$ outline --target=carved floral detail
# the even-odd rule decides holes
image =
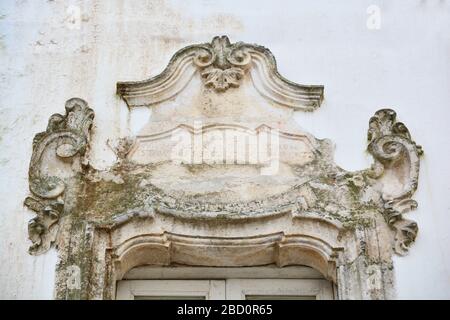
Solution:
[[[65,189],[65,184],[62,178],[52,174],[42,172],[42,163],[44,160],[44,154],[51,148],[53,148],[58,160],[67,161],[77,156],[83,157],[88,147],[89,132],[91,127],[94,116],[93,110],[89,108],[87,104],[83,99],[73,98],[66,102],[66,115],[55,114],[50,117],[46,131],[37,134],[33,141],[33,152],[29,169],[29,187],[34,197],[27,197],[24,204],[37,213],[37,217],[31,220],[29,224],[29,237],[33,244],[30,249],[30,254],[39,254],[49,249],[56,236],[58,221],[63,208],[63,200],[58,198],[62,195]]]
[[[226,91],[229,87],[239,87],[240,81],[243,77],[246,69],[251,61],[251,55],[243,47],[242,43],[231,44],[227,36],[223,36],[221,37],[214,37],[211,44],[202,46],[202,47],[194,58],[194,62],[201,70],[201,74],[205,81],[205,86],[214,88],[218,92]]]
[[[401,190],[395,193],[385,190],[381,190],[381,196],[384,202],[384,210],[386,221],[396,231],[393,248],[395,252],[400,255],[407,254],[409,247],[415,240],[418,230],[417,224],[413,221],[404,219],[402,215],[407,212],[417,208],[417,202],[410,198],[417,188],[420,162],[419,156],[423,154],[422,147],[416,144],[411,138],[409,131],[405,125],[401,122],[396,122],[396,112],[390,109],[383,109],[376,112],[369,122],[368,141],[369,141],[368,150],[375,158],[375,162],[372,168],[371,175],[378,179],[382,179],[385,172],[389,170],[394,171],[399,175],[403,176],[404,180],[403,186]]]
[[[29,253],[35,255],[45,252],[49,249],[54,241],[55,241],[58,228],[58,223],[63,207],[63,202],[57,201],[46,201],[31,197],[27,197],[25,200],[25,205],[32,210],[36,212],[37,216],[31,220],[28,225],[29,238],[33,244],[29,249]]]
[[[133,137],[126,137],[115,140],[112,144],[110,140],[106,141],[108,145],[116,155],[119,161],[123,161],[131,150],[134,144],[136,139]]]

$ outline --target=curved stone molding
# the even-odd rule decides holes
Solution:
[[[309,111],[313,111],[321,105],[323,99],[324,87],[319,85],[301,85],[288,80],[279,74],[276,64],[275,58],[267,48],[260,46],[243,44],[243,49],[247,49],[251,56],[253,67],[250,71],[254,85],[261,95],[279,104],[298,110]]]
[[[175,263],[194,266],[203,266],[207,260],[209,265],[231,267],[251,265],[261,265],[274,264],[280,267],[299,264],[300,260],[303,264],[319,270],[326,277],[331,280],[335,280],[335,268],[342,250],[339,243],[331,243],[306,235],[288,235],[279,233],[255,237],[243,237],[239,239],[228,239],[216,237],[209,238],[193,237],[168,232],[157,235],[139,235],[119,245],[115,246],[114,255],[117,278],[121,279],[123,275],[133,267],[145,265],[169,265]],[[221,255],[214,254],[213,251],[221,251]]]
[[[390,109],[383,109],[376,112],[369,122],[368,141],[369,141],[368,150],[375,158],[375,162],[372,168],[372,173],[374,177],[382,181],[381,195],[384,202],[385,214],[386,219],[390,226],[396,230],[394,248],[395,252],[400,255],[407,254],[409,247],[415,240],[418,230],[417,224],[413,221],[403,218],[403,214],[417,207],[417,202],[410,198],[417,188],[420,162],[419,158],[423,153],[422,147],[418,145],[412,140],[408,128],[402,123],[396,121],[396,112]],[[392,180],[399,177],[403,181],[399,184]]]
[[[274,264],[280,267],[295,265],[304,265],[312,267],[319,271],[328,279],[338,284],[337,296],[341,299],[383,299],[392,297],[392,293],[389,289],[392,285],[391,265],[385,253],[374,248],[369,248],[369,244],[384,240],[384,228],[375,233],[364,228],[352,231],[346,227],[331,224],[326,220],[298,216],[294,221],[287,216],[271,216],[256,228],[249,224],[219,220],[222,223],[197,224],[197,229],[194,233],[189,224],[179,219],[170,219],[157,213],[150,217],[130,215],[118,225],[87,224],[82,228],[72,228],[70,232],[74,243],[63,256],[80,257],[78,262],[82,270],[88,270],[79,279],[81,286],[77,289],[67,288],[66,271],[74,267],[73,263],[78,260],[67,259],[67,263],[60,264],[57,292],[59,298],[104,299],[114,298],[116,281],[132,268],[143,265],[168,266],[175,264],[194,266],[220,266],[224,267],[255,266]],[[225,230],[221,224],[226,225]]]
[[[287,80],[279,74],[274,56],[266,47],[239,42],[231,44],[227,36],[214,37],[211,43],[188,46],[180,50],[173,56],[165,70],[160,74],[147,80],[132,82],[117,82],[117,92],[127,103],[128,107],[149,106],[170,99],[179,93],[187,84],[191,80],[193,75],[198,71],[203,79],[205,85],[220,93],[239,86],[246,74],[250,73],[255,87],[261,95],[279,104],[300,110],[311,111],[319,107],[323,98],[323,86],[301,85]]]
[[[33,151],[29,168],[29,188],[34,197],[28,197],[25,201],[25,205],[37,213],[37,217],[31,220],[29,224],[29,236],[33,244],[30,249],[30,253],[37,254],[44,252],[50,248],[51,243],[55,240],[58,220],[62,213],[64,201],[61,197],[65,189],[64,178],[58,176],[62,170],[52,162],[52,166],[43,166],[44,162],[58,160],[62,163],[73,160],[75,156],[84,157],[88,146],[89,132],[93,121],[94,113],[83,99],[73,98],[65,103],[66,115],[55,114],[50,117],[46,131],[37,134],[33,141]],[[79,161],[79,167],[83,166],[83,161]],[[48,151],[53,150],[55,157]]]

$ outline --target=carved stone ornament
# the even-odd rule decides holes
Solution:
[[[122,96],[130,107],[135,107],[155,104],[171,98],[178,94],[189,82],[196,72],[200,72],[204,85],[218,92],[230,90],[239,87],[244,77],[249,73],[255,87],[262,96],[279,104],[302,110],[312,111],[319,107],[323,97],[323,86],[307,86],[294,83],[287,80],[278,73],[274,56],[267,48],[261,46],[239,42],[231,44],[227,36],[213,38],[211,43],[189,46],[180,50],[173,56],[165,70],[159,75],[147,80],[134,82],[119,82],[117,86],[118,94]]]
[[[65,189],[64,178],[59,176],[59,169],[54,164],[55,160],[74,162],[76,156],[79,163],[74,164],[71,169],[80,172],[84,163],[82,158],[85,154],[88,147],[89,132],[95,113],[88,107],[86,102],[77,98],[66,101],[66,115],[55,114],[50,117],[46,131],[37,134],[33,141],[33,152],[29,169],[29,183],[32,196],[25,199],[25,205],[38,214],[31,220],[28,227],[29,237],[33,244],[29,250],[31,254],[39,254],[48,250],[55,240],[58,221],[63,212],[64,204],[63,194]],[[54,154],[48,154],[49,150],[53,150]]]
[[[174,265],[225,267],[275,265],[281,268],[290,265],[305,265],[316,269],[336,285],[336,299],[389,299],[395,296],[392,257],[394,253],[405,255],[416,238],[418,226],[403,216],[418,205],[412,198],[418,184],[420,148],[413,140],[405,124],[396,121],[396,113],[390,109],[378,110],[369,122],[368,151],[374,158],[373,166],[364,170],[349,172],[334,164],[332,142],[326,139],[320,140],[302,130],[293,118],[294,110],[311,111],[319,107],[323,97],[323,86],[301,85],[286,80],[278,73],[273,55],[264,47],[242,43],[231,44],[227,37],[216,37],[209,43],[189,46],[178,51],[161,74],[148,80],[118,83],[117,92],[130,108],[145,107],[152,108],[152,116],[137,134],[108,143],[117,155],[117,162],[108,170],[98,170],[88,164],[89,134],[94,115],[84,100],[73,98],[66,103],[66,115],[52,115],[47,130],[35,136],[29,176],[31,195],[24,203],[38,215],[30,222],[29,235],[33,244],[29,253],[38,254],[49,249],[52,243],[57,243],[59,258],[57,269],[56,297],[60,299],[114,299],[116,282],[134,267],[145,265],[169,266]]]
[[[391,227],[396,230],[394,248],[396,253],[400,255],[406,254],[410,246],[415,240],[418,230],[417,224],[413,221],[402,218],[402,214],[417,208],[417,202],[411,199],[412,194],[417,190],[420,163],[419,156],[423,154],[422,147],[417,145],[412,139],[407,127],[402,123],[396,121],[396,112],[390,109],[383,109],[376,112],[374,116],[370,119],[369,125],[368,138],[369,143],[368,150],[373,156],[375,161],[370,175],[388,185],[389,181],[394,173],[401,173],[400,178],[404,181],[401,188],[392,189],[384,188],[381,193],[385,210],[385,217]]]

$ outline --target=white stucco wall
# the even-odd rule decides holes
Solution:
[[[143,111],[137,116],[130,116],[125,105],[115,94],[115,82],[127,80],[140,80],[160,73],[176,50],[191,43],[208,42],[213,36],[225,34],[233,41],[242,41],[260,44],[270,48],[277,59],[280,72],[289,79],[303,84],[323,84],[325,88],[325,102],[319,110],[311,114],[299,113],[295,116],[302,127],[320,138],[331,138],[336,144],[336,162],[347,170],[362,169],[370,165],[371,159],[365,152],[368,121],[375,111],[383,107],[392,107],[410,130],[416,142],[424,147],[418,190],[414,198],[419,202],[419,209],[408,215],[419,223],[420,232],[409,256],[395,259],[398,298],[450,298],[450,161],[450,129],[448,122],[450,115],[450,1],[438,0],[384,1],[374,0],[330,1],[217,1],[209,0],[187,1],[73,1],[3,0],[0,6],[0,299],[52,299],[56,250],[37,257],[28,255],[27,222],[34,215],[22,206],[23,200],[28,193],[27,173],[33,135],[45,129],[50,114],[64,112],[64,102],[73,96],[87,100],[96,113],[91,162],[98,168],[108,167],[115,159],[108,147],[105,140],[125,135],[139,124]],[[371,5],[379,6],[381,21],[380,29],[369,29],[367,8]],[[81,18],[72,25],[67,17],[75,16],[79,8]]]

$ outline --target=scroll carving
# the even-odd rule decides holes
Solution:
[[[401,256],[407,253],[410,246],[415,240],[418,230],[417,224],[413,221],[403,218],[403,214],[418,207],[417,202],[410,198],[417,188],[420,162],[419,158],[423,153],[422,147],[416,144],[412,139],[408,129],[402,122],[397,122],[395,110],[387,109],[383,109],[376,112],[369,122],[368,141],[369,141],[368,150],[373,156],[375,161],[371,171],[372,176],[383,181],[381,190],[381,194],[384,204],[384,209],[386,221],[396,231],[395,236],[394,251]],[[386,185],[396,185],[393,177],[399,177],[402,183],[396,188],[387,188]]]
[[[194,58],[194,63],[200,68],[202,77],[205,79],[205,86],[214,88],[217,92],[225,91],[231,87],[239,87],[240,81],[244,76],[245,70],[251,62],[251,56],[248,51],[243,48],[241,43],[231,45],[229,39],[226,37],[215,37],[210,45],[202,47]]]
[[[50,117],[46,131],[37,134],[33,141],[33,151],[29,169],[29,185],[32,196],[25,199],[25,205],[38,214],[29,222],[29,237],[33,244],[30,248],[30,254],[37,254],[47,251],[55,240],[58,221],[63,211],[64,200],[62,196],[65,189],[65,183],[62,177],[58,176],[59,171],[54,168],[44,169],[43,163],[48,155],[48,150],[54,150],[57,159],[62,162],[73,161],[77,156],[79,160],[78,171],[86,164],[84,157],[89,144],[89,133],[94,117],[94,113],[83,99],[73,98],[66,102],[66,115],[55,114]],[[76,170],[76,166],[71,167]]]

